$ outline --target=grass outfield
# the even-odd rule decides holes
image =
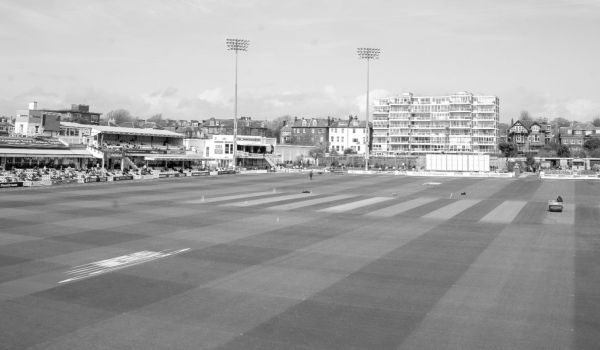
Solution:
[[[596,349],[600,343],[600,182],[521,179],[426,178],[315,175],[312,181],[300,174],[264,174],[81,185],[0,191],[0,349],[476,349]],[[563,213],[547,212],[547,201],[561,195],[566,202]]]

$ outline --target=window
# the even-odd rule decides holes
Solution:
[[[331,136],[331,142],[334,142],[334,136]]]
[[[315,129],[311,129],[311,133],[314,134],[315,133]]]
[[[337,137],[337,142],[341,141],[340,140],[340,137],[338,135]]]
[[[342,136],[341,138],[341,142],[344,142],[344,137]]]
[[[360,151],[360,146],[361,145],[357,146],[357,151]]]
[[[39,133],[39,126],[35,126],[35,132],[36,134]]]
[[[302,133],[306,133],[306,129],[302,129]]]
[[[353,128],[353,133],[356,133],[356,128]]]

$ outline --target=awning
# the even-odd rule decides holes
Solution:
[[[200,155],[194,155],[190,154],[192,155],[150,155],[144,156],[144,159],[150,161],[186,161],[203,160],[207,160],[207,158]]]
[[[36,149],[14,148],[0,148],[0,157],[26,157],[49,158],[94,158],[92,154],[85,149],[78,149],[74,150],[68,149]]]
[[[258,142],[256,141],[237,141],[237,145],[255,146],[262,146],[266,147],[271,145],[270,144]]]

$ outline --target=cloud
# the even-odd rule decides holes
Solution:
[[[219,87],[212,89],[206,90],[198,94],[198,98],[203,101],[208,102],[206,103],[224,106],[231,103],[228,97],[224,96],[222,89]]]
[[[595,117],[600,115],[600,102],[588,99],[578,98],[576,99],[550,100],[545,103],[542,109],[544,116],[549,116],[550,118],[561,117],[571,120],[583,121],[583,122],[592,120]]]
[[[387,90],[383,89],[374,89],[369,91],[369,105],[372,106],[377,99],[393,96],[394,95]],[[355,105],[358,109],[361,114],[364,114],[366,109],[366,93],[355,97],[354,101]]]

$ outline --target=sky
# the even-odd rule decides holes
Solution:
[[[17,109],[26,109],[28,102],[37,101],[39,108],[64,108],[74,104],[89,104],[92,111],[105,113],[118,109],[128,109],[133,115],[145,118],[161,112],[164,118],[183,119],[232,118],[234,113],[235,53],[226,49],[225,38],[250,39],[249,51],[238,53],[238,115],[267,120],[286,115],[302,117],[345,117],[351,114],[365,118],[367,63],[355,54],[358,47],[381,48],[381,58],[370,62],[370,99],[411,92],[417,95],[442,95],[460,91],[499,96],[502,121],[516,120],[523,109],[533,116],[588,121],[600,114],[600,0],[461,0],[365,0],[35,0],[1,0],[0,7],[0,115],[14,116]]]

